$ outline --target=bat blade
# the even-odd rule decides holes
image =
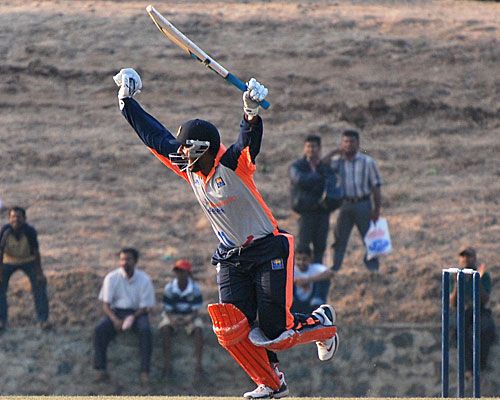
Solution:
[[[170,41],[176,45],[193,58],[197,60],[226,80],[226,81],[239,89],[243,92],[247,90],[247,85],[240,79],[225,68],[210,56],[178,29],[167,19],[162,15],[150,4],[146,9],[146,10],[156,26]],[[270,104],[266,99],[259,104],[265,109],[269,108]]]

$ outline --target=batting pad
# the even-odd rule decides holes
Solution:
[[[265,347],[257,347],[251,343],[248,337],[250,330],[250,326],[246,317],[238,308],[231,304],[218,303],[208,305],[208,311],[213,323],[213,329],[221,346],[225,348],[243,369],[257,385],[263,384],[277,391],[280,386],[280,381],[276,373],[270,364]]]
[[[273,340],[268,339],[259,327],[252,329],[249,335],[249,339],[255,346],[263,348],[273,351],[282,351],[293,347],[297,345],[320,341],[324,341],[332,338],[336,334],[337,330],[336,326],[329,326],[318,325],[311,327],[305,327],[299,330],[295,330],[291,329],[284,332],[278,337]]]

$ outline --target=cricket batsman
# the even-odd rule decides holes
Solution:
[[[212,257],[212,263],[216,265],[219,296],[219,303],[209,305],[208,309],[218,340],[257,385],[255,390],[245,393],[244,397],[250,399],[283,398],[289,393],[284,374],[280,371],[276,352],[304,343],[316,342],[319,360],[330,360],[338,348],[335,309],[329,305],[321,305],[309,315],[290,313],[293,296],[294,241],[291,235],[279,229],[276,221],[255,185],[253,178],[256,169],[255,160],[260,150],[263,133],[263,123],[259,113],[259,103],[268,95],[268,89],[252,78],[247,84],[248,89],[243,95],[243,116],[237,141],[227,148],[223,145],[217,128],[207,120],[195,119],[184,122],[178,129],[175,137],[158,121],[144,110],[133,97],[142,87],[141,79],[135,70],[126,67],[113,77],[118,87],[119,109],[142,141],[160,161],[189,184],[220,242]]]

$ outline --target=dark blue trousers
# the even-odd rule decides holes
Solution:
[[[326,248],[329,224],[330,213],[325,211],[301,212],[298,222],[297,249],[299,250],[308,249],[312,246],[312,261],[315,263],[323,263],[323,259]]]
[[[33,262],[24,264],[16,265],[4,264],[0,268],[0,272],[2,275],[2,279],[0,285],[0,321],[6,324],[8,317],[8,312],[7,293],[9,281],[13,273],[21,269],[28,277],[30,281],[32,289],[37,317],[39,321],[47,321],[49,313],[49,309],[46,284],[36,280],[35,266]]]
[[[107,366],[107,348],[109,344],[118,333],[115,329],[112,322],[109,317],[105,316],[99,322],[95,329],[94,340],[94,348],[95,352],[94,367],[99,370],[106,370]],[[149,321],[148,315],[144,314],[135,319],[132,329],[139,339],[139,347],[141,363],[141,372],[149,372],[152,350],[152,332]],[[136,310],[126,309],[113,309],[114,313],[122,320],[127,316],[133,314]]]

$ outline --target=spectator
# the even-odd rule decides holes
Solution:
[[[321,162],[321,137],[314,135],[310,135],[306,137],[304,144],[304,153],[303,157],[297,160],[291,165],[290,169],[292,209],[299,214],[298,228],[297,249],[306,251],[312,244],[313,254],[312,258],[314,263],[322,263],[327,241],[330,212],[325,209],[321,203],[325,187],[325,177],[333,172],[328,162]]]
[[[26,223],[26,213],[25,209],[16,206],[9,209],[8,214],[8,223],[1,228],[0,233],[0,330],[6,329],[8,317],[7,290],[10,278],[12,274],[18,270],[22,270],[28,277],[30,281],[38,320],[41,328],[46,329],[51,328],[48,321],[49,309],[47,294],[47,281],[42,270],[40,253],[36,229]]]
[[[95,354],[95,367],[98,372],[97,381],[106,381],[109,377],[107,370],[107,348],[111,340],[115,337],[117,333],[131,329],[138,335],[141,364],[140,381],[142,385],[147,385],[149,381],[150,364],[152,349],[152,333],[149,322],[148,313],[155,303],[154,291],[151,279],[146,273],[136,267],[140,255],[135,248],[123,248],[118,254],[120,267],[107,274],[105,278],[98,298],[103,302],[104,317],[95,328],[94,344]]]
[[[481,330],[480,341],[481,345],[480,366],[482,370],[487,369],[487,361],[491,345],[494,343],[496,337],[495,330],[495,324],[493,318],[491,309],[487,308],[487,304],[491,295],[492,285],[491,277],[487,269],[485,264],[478,264],[476,250],[471,247],[462,247],[459,252],[459,267],[477,270],[480,275]],[[472,275],[466,274],[464,283],[465,323],[465,374],[468,379],[472,379],[472,333],[473,329],[472,318],[473,314],[472,303]],[[457,293],[455,282],[451,279],[450,303],[452,307],[456,307]],[[456,337],[456,328],[453,333]]]
[[[198,313],[203,304],[202,294],[197,284],[192,277],[191,273],[192,269],[192,264],[187,260],[180,259],[176,262],[173,269],[175,276],[174,280],[166,284],[164,290],[162,320],[159,326],[161,331],[164,356],[164,374],[167,378],[171,373],[171,349],[172,337],[175,330],[182,329],[194,339],[194,352],[196,364],[194,378],[200,378],[203,374],[202,362],[203,340],[203,322]]]
[[[360,140],[359,132],[352,130],[347,130],[342,133],[340,148],[332,151],[324,159],[330,159],[334,153],[340,153],[340,157],[332,162],[333,169],[338,172],[345,197],[340,208],[334,231],[334,257],[332,270],[337,271],[341,268],[347,245],[353,227],[355,224],[363,240],[370,226],[370,221],[377,221],[380,216],[382,180],[375,162],[370,156],[359,152]],[[379,269],[379,258],[368,260],[365,253],[364,262],[367,268],[373,272]]]
[[[308,248],[307,250],[299,250],[296,252],[294,272],[294,298],[292,308],[292,312],[308,314],[315,310],[318,306],[327,302],[328,292],[330,282],[329,279],[332,273],[325,265],[317,263],[313,263],[311,257],[311,252]]]

